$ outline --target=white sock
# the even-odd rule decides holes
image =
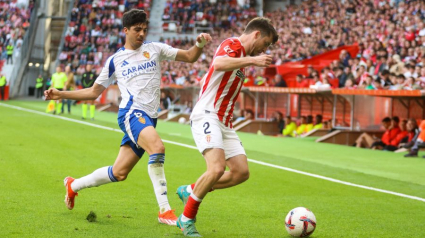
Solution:
[[[112,172],[112,166],[108,166],[110,167],[103,167],[96,170],[92,173],[83,177],[74,180],[71,184],[71,189],[75,192],[77,192],[85,188],[96,187],[105,184],[118,181],[115,177]]]
[[[182,222],[186,222],[192,219],[188,218],[182,214],[181,220]]]
[[[166,178],[165,180],[164,166],[165,154],[161,153],[156,153],[158,154],[153,154],[149,156],[148,168],[148,172],[152,182],[157,200],[160,209],[160,213],[167,212],[165,211],[171,210],[168,200],[167,193]]]
[[[189,185],[186,187],[186,191],[189,193],[193,193],[191,192],[193,191],[191,185]]]

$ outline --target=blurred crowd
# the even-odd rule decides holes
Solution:
[[[273,64],[278,65],[288,62],[299,61],[345,45],[359,44],[359,53],[353,57],[345,51],[341,52],[340,59],[333,62],[319,72],[312,66],[307,75],[298,75],[296,87],[333,88],[390,89],[394,90],[407,89],[422,89],[425,85],[425,69],[423,69],[425,60],[425,1],[395,0],[355,0],[351,1],[329,0],[319,1],[307,0],[298,5],[290,5],[285,9],[264,14],[273,20],[279,33],[279,41],[268,53],[274,56]],[[248,3],[244,8],[237,5],[233,6],[227,1],[228,6],[224,9],[221,1],[213,5],[207,1],[168,1],[164,14],[165,18],[177,17],[181,15],[190,15],[195,19],[207,22],[210,27],[214,28],[213,36],[214,42],[207,47],[202,57],[195,65],[194,69],[174,67],[173,63],[167,65],[170,70],[164,70],[165,83],[174,83],[186,85],[196,84],[200,74],[209,64],[215,49],[223,39],[240,34],[248,21],[257,15],[253,12],[249,14],[237,14],[252,8]],[[265,86],[274,86],[280,79],[265,79],[261,69],[249,68],[247,77],[252,85]],[[192,46],[189,39],[174,38],[162,40],[175,46],[185,48]],[[180,22],[184,26],[187,22],[177,19],[172,19]],[[204,13],[199,15],[200,19],[196,18],[196,12]],[[180,12],[178,5],[185,6]],[[210,17],[211,13],[215,16],[222,17]],[[168,14],[174,11],[178,14]],[[278,84],[279,87],[287,84]],[[180,78],[179,82],[174,80]]]
[[[0,60],[6,60],[6,64],[13,64],[13,59],[19,55],[21,47],[23,43],[23,39],[25,35],[26,30],[29,28],[30,24],[29,20],[31,15],[31,12],[34,6],[34,1],[30,0],[27,5],[22,5],[17,3],[17,0],[13,0],[9,1],[1,0],[0,3]]]
[[[143,9],[149,14],[151,4],[151,0],[78,0],[72,9],[70,22],[67,28],[64,47],[59,56],[61,66],[69,65],[75,74],[77,84],[79,83],[81,76],[85,71],[86,65],[94,65],[94,69],[98,75],[104,63],[108,57],[115,53],[118,49],[124,45],[125,41],[125,35],[122,29],[122,17],[125,11],[134,8]]]

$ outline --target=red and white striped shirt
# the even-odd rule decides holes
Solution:
[[[203,117],[207,114],[215,114],[224,125],[232,128],[232,120],[234,105],[242,88],[245,76],[244,74],[245,68],[236,69],[232,71],[216,71],[214,68],[214,61],[216,58],[225,57],[241,58],[246,56],[245,50],[238,38],[228,38],[220,44],[215,53],[213,60],[207,73],[203,78],[203,83],[201,86],[200,94],[197,102],[191,115],[191,119]]]

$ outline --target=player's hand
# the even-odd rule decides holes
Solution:
[[[54,88],[49,89],[44,91],[45,100],[56,100],[61,99],[60,92],[60,91]]]
[[[196,39],[198,47],[201,48],[208,42],[211,42],[212,40],[211,36],[207,33],[200,33],[202,34],[198,35]]]
[[[260,67],[267,67],[271,64],[272,60],[272,56],[270,55],[264,54],[260,54],[262,55],[256,56],[254,58],[254,65]]]

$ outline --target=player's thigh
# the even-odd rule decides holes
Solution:
[[[137,144],[143,148],[149,154],[159,153],[163,153],[165,152],[165,148],[161,139],[156,130],[153,126],[148,126],[141,130],[138,137]]]
[[[201,119],[191,120],[191,129],[193,137],[198,149],[201,154],[205,154],[206,150],[215,148],[218,149],[224,149],[223,144],[223,139],[221,129],[219,125],[219,121],[216,119],[206,117]]]
[[[238,155],[237,155],[227,159],[226,162],[227,167],[229,167],[230,171],[236,173],[245,174],[249,173],[249,170],[247,156],[244,154],[240,154]]]
[[[205,150],[203,155],[206,162],[207,168],[207,170],[219,172],[224,172],[226,165],[224,150],[220,148],[211,148]]]
[[[128,145],[124,145],[120,147],[119,153],[115,162],[113,166],[113,172],[115,176],[123,175],[127,175],[134,167],[136,165],[140,158],[135,153],[132,148]]]
[[[234,129],[229,128],[222,125],[223,140],[223,144],[225,155],[226,160],[239,155],[242,155],[246,157],[246,154],[241,141],[240,140]]]

